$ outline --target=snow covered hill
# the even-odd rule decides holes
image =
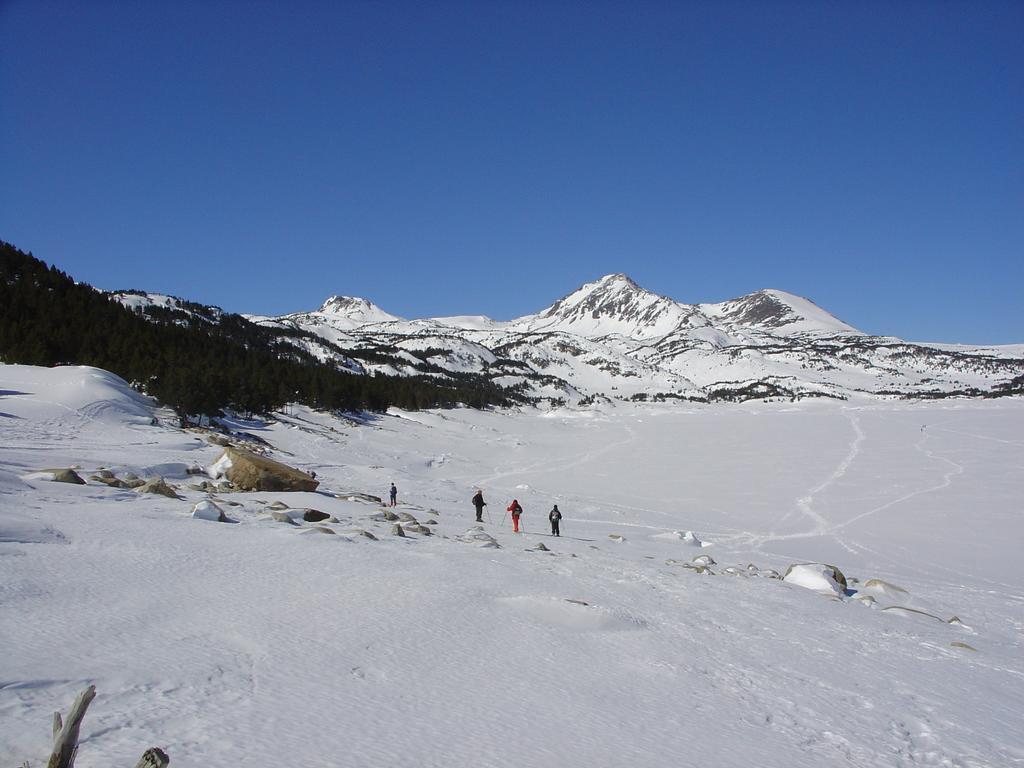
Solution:
[[[91,682],[100,692],[83,724],[79,768],[133,764],[145,747],[161,746],[175,765],[325,766],[632,766],[650,768],[678,765],[892,768],[921,765],[999,768],[1024,761],[1019,715],[1024,709],[1024,584],[1019,569],[1024,403],[1020,398],[900,402],[824,400],[741,404],[596,404],[588,409],[456,410],[340,416],[293,407],[264,421],[224,420],[225,432],[190,430],[111,374],[91,368],[0,367],[0,763],[42,765],[50,747],[50,718]],[[226,442],[248,447],[317,475],[316,493],[239,492],[208,476]],[[146,494],[121,485],[134,478],[164,477],[180,498]],[[503,510],[514,497],[524,506],[524,534],[512,534]],[[202,502],[218,504],[231,524],[192,516]],[[564,515],[561,538],[547,535],[547,512],[556,502]],[[469,498],[480,487],[488,501],[482,526],[474,522]],[[85,484],[54,483],[55,470],[74,466]],[[400,491],[394,510],[375,502],[393,481]]]

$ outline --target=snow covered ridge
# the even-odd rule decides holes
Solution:
[[[624,274],[614,274],[586,284],[540,312],[509,321],[470,316],[409,320],[390,314],[365,299],[331,295],[317,311],[275,317],[247,316],[252,322],[281,331],[283,339],[356,374],[380,372],[395,375],[478,376],[511,388],[540,403],[585,405],[598,400],[693,401],[697,402],[819,398],[982,397],[1024,393],[1024,346],[990,347],[913,343],[890,337],[869,337],[806,299],[772,288],[717,304],[683,304],[644,289]]]

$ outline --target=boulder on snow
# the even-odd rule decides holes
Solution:
[[[307,534],[317,533],[324,534],[336,535],[336,532],[333,530],[324,526],[314,526],[314,527],[302,530],[300,533]]]
[[[691,561],[691,563],[696,566],[708,567],[717,564],[713,558],[707,555],[701,555],[694,557]]]
[[[363,537],[369,539],[373,541],[377,541],[378,539],[374,534],[368,531],[361,529],[357,529],[353,530],[344,532],[348,535],[354,535]]]
[[[292,525],[299,525],[289,514],[279,511],[273,511],[271,514],[272,519],[276,521]]]
[[[458,541],[486,548],[501,548],[496,539],[490,535],[480,526],[475,526],[468,529],[464,534],[453,537]]]
[[[400,512],[398,515],[398,520],[402,522],[417,524],[419,520],[411,514],[407,512]]]
[[[383,504],[381,497],[369,494],[357,492],[344,492],[342,493],[335,494],[335,497],[344,500],[365,503]]]
[[[83,485],[87,483],[71,468],[60,468],[62,469],[47,470],[53,472],[52,481],[66,483]]]
[[[416,533],[425,536],[433,535],[431,529],[417,523],[411,523],[404,526],[404,530],[407,532]]]
[[[100,475],[92,475],[89,480],[99,483],[104,484],[110,487],[125,489],[129,487],[125,482],[114,477],[108,477]]]
[[[399,515],[389,510],[385,510],[385,511],[381,513],[383,520],[390,522],[400,521]]]
[[[180,499],[174,489],[161,478],[157,477],[145,482],[141,485],[135,488],[137,493],[146,493],[166,496],[169,498]]]
[[[542,542],[538,542],[536,546],[531,549],[534,551],[541,551],[546,552],[550,551],[548,547]]]
[[[392,526],[391,533],[394,535],[405,538],[405,532],[400,524],[397,523]]]
[[[196,519],[208,520],[218,522],[232,522],[214,502],[209,500],[204,500],[194,506],[191,516]]]
[[[707,565],[703,565],[691,563],[684,563],[683,567],[694,571],[700,575],[716,575]]]
[[[266,507],[271,510],[282,510],[289,509],[289,506],[279,500],[274,501]]]
[[[881,597],[891,600],[905,600],[908,594],[907,590],[895,585],[880,579],[872,578],[864,582],[861,590],[877,597]]]
[[[618,543],[622,543],[626,541],[625,537],[619,534],[613,533],[608,535],[608,538]]]
[[[708,545],[702,541],[691,531],[679,531],[678,530],[654,535],[653,538],[675,540],[681,541],[690,546],[700,548]]]
[[[320,522],[329,519],[331,516],[321,511],[314,509],[306,509],[302,515],[302,519],[307,522]]]
[[[839,569],[832,565],[823,563],[803,563],[790,565],[783,577],[784,581],[791,583],[825,594],[840,596],[844,595],[847,588],[847,583],[845,577]]]
[[[313,477],[306,473],[277,461],[240,449],[227,446],[221,456],[210,468],[210,475],[214,478],[224,477],[235,486],[246,491],[315,491],[319,484]]]

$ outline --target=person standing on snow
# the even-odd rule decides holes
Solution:
[[[517,500],[513,499],[507,510],[511,514],[514,528],[514,532],[519,532],[519,522],[523,509]]]
[[[476,522],[483,522],[482,516],[483,512],[483,508],[486,504],[482,494],[482,490],[478,489],[472,498],[472,502],[475,508],[476,514]]]
[[[394,483],[392,481],[390,488],[390,506],[395,508],[397,500],[397,489]]]
[[[557,503],[549,513],[549,519],[551,524],[552,536],[560,536],[559,526],[562,515],[558,508]]]

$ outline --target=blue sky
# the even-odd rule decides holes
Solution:
[[[719,301],[770,286],[806,296],[861,330],[913,339],[983,343],[1024,343],[1024,3],[1016,2],[445,2],[0,2],[0,237],[97,286],[169,293],[243,312],[274,314],[316,308],[330,293],[362,296],[403,317],[485,313],[502,320],[539,310],[578,285],[610,272],[624,272],[649,289],[684,302]]]

